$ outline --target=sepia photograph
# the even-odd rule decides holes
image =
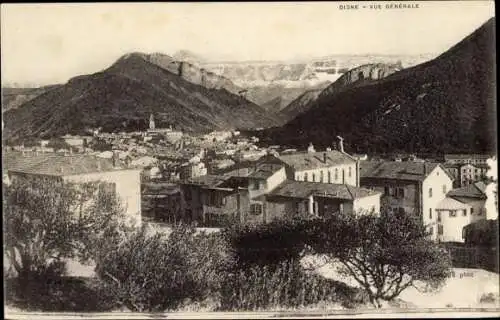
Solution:
[[[472,0],[460,1],[200,2],[28,3],[1,3],[1,54],[3,265],[4,313],[5,319],[326,318],[500,317],[500,303],[497,148],[496,29],[494,1]]]

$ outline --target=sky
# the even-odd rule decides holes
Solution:
[[[210,60],[284,60],[317,57],[340,54],[423,54],[443,52],[472,32],[494,15],[494,1],[421,1],[418,9],[341,10],[340,5],[357,3],[353,2],[213,3],[124,3],[58,4],[1,4],[1,45],[2,83],[46,84],[67,82],[73,76],[101,71],[127,52],[160,52],[171,55],[180,50],[188,50]],[[384,8],[387,2],[366,2],[380,5]]]

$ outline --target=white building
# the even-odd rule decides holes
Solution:
[[[440,164],[434,163],[407,162],[389,161],[362,161],[360,173],[361,177],[361,186],[377,190],[383,193],[382,200],[385,205],[391,210],[415,215],[421,217],[423,224],[427,226],[433,240],[438,239],[437,228],[437,215],[435,210],[451,189],[453,184],[453,177]]]
[[[85,155],[68,155],[64,156],[50,155],[45,154],[32,156],[25,156],[13,153],[4,155],[4,168],[8,174],[4,178],[4,183],[7,177],[9,183],[19,178],[29,179],[36,178],[54,179],[59,181],[80,183],[89,182],[107,182],[109,187],[115,192],[123,207],[127,215],[134,218],[139,224],[141,220],[141,201],[140,170],[119,168],[112,160]]]
[[[463,231],[464,227],[469,224],[480,220],[484,220],[488,218],[488,213],[485,206],[487,196],[485,192],[487,186],[483,183],[479,182],[460,188],[451,190],[443,200],[436,206],[438,233],[438,240],[445,242],[464,242]]]

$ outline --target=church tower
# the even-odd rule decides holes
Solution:
[[[150,130],[154,130],[155,128],[155,123],[153,114],[151,114],[150,117],[149,124],[149,128]]]

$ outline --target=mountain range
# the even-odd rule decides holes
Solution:
[[[104,131],[122,131],[143,129],[147,127],[149,116],[153,112],[158,127],[170,125],[188,132],[204,132],[212,130],[257,128],[276,125],[275,119],[264,109],[239,95],[232,93],[216,82],[220,80],[212,74],[198,76],[189,65],[182,63],[166,65],[167,59],[163,56],[147,56],[133,52],[122,57],[107,69],[94,74],[75,77],[63,85],[54,86],[16,108],[11,108],[3,113],[5,126],[4,137],[9,138],[34,137],[48,137],[71,133],[80,133],[89,128],[102,127]],[[205,85],[195,84],[196,80]]]
[[[447,51],[430,61],[395,72],[388,70],[389,75],[376,80],[358,81],[353,85],[345,87],[342,83],[336,83],[322,91],[314,101],[314,107],[306,107],[307,111],[299,115],[284,126],[255,132],[265,144],[282,144],[295,147],[305,147],[311,142],[318,147],[329,147],[338,135],[345,137],[345,146],[347,150],[361,152],[407,151],[412,152],[489,152],[496,151],[496,77],[495,18],[492,18],[477,30]]]

